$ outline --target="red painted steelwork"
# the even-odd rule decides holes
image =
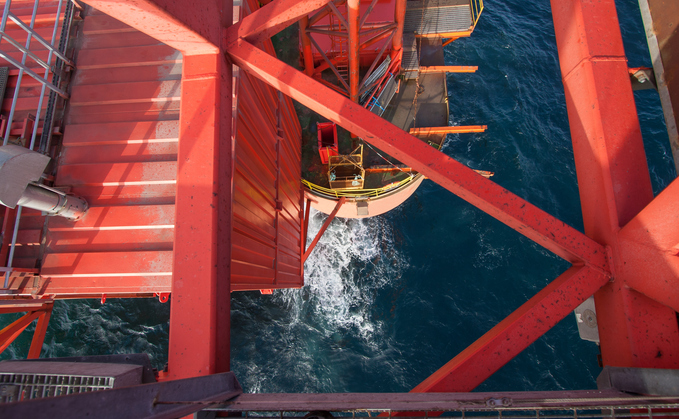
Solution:
[[[220,18],[223,10],[230,13],[230,5],[203,1],[199,7],[194,3],[177,2],[169,0],[145,0],[125,1],[103,0],[88,0],[87,4],[104,13],[132,27],[157,39],[187,55],[215,54],[219,52],[221,33],[221,23]]]
[[[45,337],[49,321],[51,316],[53,304],[49,304],[49,308],[43,311],[40,315],[34,333],[29,350],[27,358],[30,359],[35,359],[39,358],[41,352]]]
[[[398,160],[428,177],[442,186],[565,259],[575,263],[581,262],[608,275],[608,264],[605,248],[567,225],[470,169],[401,130],[367,110],[242,40],[233,40],[228,46],[227,52],[236,64],[323,116],[356,134]]]
[[[302,263],[304,263],[315,247],[322,236],[325,232],[336,215],[346,200],[346,197],[342,196],[338,201],[333,211],[329,215],[325,221],[323,225],[309,246],[304,253],[302,260]]]
[[[30,324],[34,320],[42,313],[38,311],[33,311],[26,314],[0,330],[0,353],[4,351]]]
[[[318,150],[322,165],[327,165],[330,156],[336,156],[339,154],[338,147],[337,131],[336,124],[329,122],[322,123],[317,123],[318,143]]]
[[[597,290],[608,282],[607,276],[595,270],[581,266],[573,266],[543,289],[488,332],[412,390],[414,392],[464,392],[471,391],[531,344],[560,321]]]
[[[301,168],[301,128],[291,100],[247,73],[240,72],[238,82],[237,119],[235,130],[237,137],[234,177],[233,216],[232,290],[248,290],[299,287],[303,285],[302,265],[300,251],[302,245]],[[257,2],[247,0],[243,5],[244,15],[257,17]],[[262,44],[269,54],[275,55],[271,41],[267,39]]]
[[[622,256],[628,264],[633,263],[637,268],[634,276],[630,276],[627,280],[628,285],[645,295],[671,308],[675,311],[679,311],[679,288],[677,284],[679,276],[679,215],[676,210],[679,199],[679,178],[675,180],[638,214],[620,231],[620,235]]]
[[[4,206],[0,211],[2,211],[3,215],[0,233],[1,237],[0,244],[0,266],[6,267],[10,250],[11,238],[14,230],[16,219],[16,208],[12,209]]]
[[[391,57],[394,61],[401,52],[403,40],[403,29],[405,20],[406,6],[407,0],[395,0],[394,20],[397,24],[397,28],[392,39],[392,44]]]
[[[225,31],[226,38],[234,37],[247,39],[254,44],[267,40],[274,35],[291,24],[296,22],[301,18],[328,4],[331,0],[307,0],[303,1],[295,0],[277,0],[257,10],[254,7],[248,19],[245,19],[235,24]]]
[[[360,8],[360,0],[347,0],[348,40],[349,83],[350,87],[349,97],[354,102],[358,102],[358,96],[359,92],[358,88],[360,75],[359,72],[359,30]]]
[[[636,367],[679,368],[679,329],[674,309],[678,308],[679,263],[668,247],[679,241],[679,237],[672,228],[664,232],[664,226],[674,218],[671,214],[679,196],[674,185],[654,203],[653,195],[614,2],[609,0],[594,3],[583,0],[552,0],[556,36],[565,90],[586,234],[609,247],[614,281],[595,294],[595,298],[603,361],[605,365]],[[658,302],[634,291],[629,287],[635,287]],[[642,209],[650,203],[648,212]],[[630,222],[630,228],[620,229]]]
[[[299,20],[300,36],[302,47],[302,53],[305,71],[305,75],[312,76],[314,73],[314,66],[312,50],[311,43],[309,35],[305,32],[309,25],[309,20],[308,15]]]
[[[231,122],[232,80],[231,67],[220,54],[185,57],[183,71],[178,160],[174,265],[172,280],[172,296],[168,370],[171,378],[183,378],[229,371],[230,307],[232,165]]]
[[[268,37],[301,17],[327,4],[329,0],[277,0],[258,10],[254,1],[245,1],[246,18],[229,30],[231,3],[202,2],[200,7],[167,0],[123,2],[95,0],[91,3],[184,53],[183,80],[179,83],[180,54],[168,45],[148,44],[148,37],[121,23],[96,13],[85,21],[84,34],[122,34],[118,37],[86,40],[79,59],[57,184],[70,186],[94,205],[87,217],[76,223],[50,219],[41,280],[36,291],[31,278],[19,279],[21,292],[56,293],[64,296],[97,294],[127,296],[168,292],[172,280],[169,376],[178,378],[229,370],[229,294],[233,289],[268,289],[302,285],[302,263],[314,245],[303,253],[305,229],[300,186],[299,125],[290,98],[277,93],[277,89],[352,132],[570,262],[572,267],[423,383],[414,391],[470,391],[559,321],[595,290],[603,361],[609,365],[672,368],[679,366],[679,330],[675,311],[679,306],[679,235],[676,211],[679,189],[676,181],[654,201],[613,1],[552,0],[552,5],[584,216],[586,236],[275,58]],[[221,45],[234,62],[248,72],[240,75],[236,129],[231,128],[232,70],[218,50]],[[0,340],[15,337],[38,315],[34,313],[0,331]],[[30,355],[35,356],[48,316],[43,314]],[[236,146],[231,141],[234,130],[238,138]],[[263,43],[264,52],[251,44]],[[177,125],[181,97],[181,121]]]
[[[386,32],[376,35],[363,42],[360,43],[359,47],[359,51],[362,51],[391,36],[392,32],[387,30]],[[314,74],[319,75],[323,71],[329,68],[328,63],[324,61],[320,64],[314,69]],[[332,58],[329,60],[335,65],[339,64],[341,56],[340,57]]]

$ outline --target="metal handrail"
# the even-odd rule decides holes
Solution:
[[[62,19],[62,11],[64,2],[73,0],[59,0],[52,34],[51,43],[47,41],[35,32],[34,27],[40,0],[35,0],[30,24],[28,25],[10,11],[11,0],[6,0],[0,25],[0,40],[5,39],[23,54],[20,62],[13,58],[5,51],[0,51],[0,56],[20,70],[19,72],[5,132],[3,138],[3,145],[7,145],[11,134],[12,125],[14,121],[14,115],[24,73],[39,81],[42,86],[29,146],[30,151],[34,149],[45,95],[47,88],[64,98],[68,99],[68,93],[46,80],[51,70],[58,71],[58,69],[52,69],[52,61],[55,56],[67,65],[73,67],[73,62],[54,46],[58,40],[57,35],[59,24]],[[22,206],[17,206],[15,221],[7,263],[7,269],[12,267],[22,212]],[[9,18],[27,33],[26,46],[22,48],[20,44],[6,34],[6,26]],[[30,51],[31,42],[33,38],[49,50],[47,61],[42,61]],[[44,75],[42,78],[25,64],[28,57],[44,68]],[[5,271],[4,288],[8,289],[11,270]],[[43,130],[51,129],[51,125],[44,121]],[[69,21],[67,27],[69,32],[71,22]],[[72,20],[72,12],[68,19]],[[67,13],[63,13],[65,19]]]
[[[380,188],[372,189],[330,189],[312,183],[302,178],[302,184],[308,189],[313,192],[319,193],[327,196],[336,198],[345,197],[352,198],[373,197],[377,197],[386,193],[394,191],[410,183],[415,177],[413,176],[409,176],[401,181],[392,183]]]
[[[477,24],[481,14],[484,8],[483,1],[484,0],[471,0],[470,3],[472,16],[473,26],[475,28]]]

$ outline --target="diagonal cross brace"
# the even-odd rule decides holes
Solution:
[[[494,327],[412,390],[412,392],[464,392],[471,391],[558,323],[596,291],[609,282],[608,278],[601,273],[587,267],[573,266],[549,284]]]
[[[609,277],[610,273],[605,248],[575,229],[442,153],[350,100],[243,40],[239,39],[227,45],[227,54],[235,64],[314,111],[354,133],[398,160],[421,173],[458,196],[571,263],[578,265],[583,263]]]
[[[276,0],[255,11],[224,31],[224,35],[225,45],[229,45],[239,39],[245,39],[255,45],[262,41],[271,37],[287,27],[301,18],[308,15],[330,3],[330,0],[309,0],[300,2],[299,0]]]

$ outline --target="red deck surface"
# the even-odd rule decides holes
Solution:
[[[174,232],[174,204],[182,57],[179,52],[103,14],[95,12],[85,18],[82,33],[78,40],[81,45],[76,58],[77,68],[73,78],[61,152],[55,185],[72,186],[72,193],[84,197],[92,207],[82,220],[74,222],[58,218],[49,218],[41,274],[41,291],[46,294],[71,295],[95,294],[122,295],[150,294],[171,291],[172,255]]]
[[[55,185],[71,187],[71,192],[85,198],[91,206],[86,216],[77,222],[56,218],[48,219],[39,288],[39,294],[55,294],[59,297],[140,296],[172,292],[173,252],[175,236],[175,203],[182,68],[182,55],[176,50],[100,12],[92,10],[85,19],[82,32],[78,38],[77,68],[71,83],[71,97],[65,120],[64,136]],[[302,221],[300,152],[301,130],[291,100],[243,72],[238,79],[237,141],[233,187],[233,231],[232,290],[254,290],[301,286],[303,282],[301,258],[302,249],[301,230]],[[28,210],[19,241],[16,267],[34,267],[38,254],[43,218]],[[263,47],[274,53],[270,40],[266,40]],[[24,282],[22,292],[30,292],[31,284]],[[31,229],[27,229],[32,214],[36,218]]]

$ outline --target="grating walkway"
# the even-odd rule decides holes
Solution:
[[[91,206],[86,216],[77,222],[51,217],[47,224],[45,250],[41,272],[41,292],[60,295],[75,294],[82,295],[107,293],[111,295],[128,296],[170,291],[173,254],[174,224],[174,202],[177,166],[178,128],[182,58],[179,52],[136,30],[104,14],[89,9],[85,16],[82,33],[78,39],[77,69],[72,80],[71,94],[55,185],[70,185],[72,193],[84,197]]]
[[[414,33],[422,35],[447,34],[452,33],[470,31],[473,26],[470,3],[470,0],[412,0],[407,2],[405,22],[404,23],[404,33],[408,34]]]

